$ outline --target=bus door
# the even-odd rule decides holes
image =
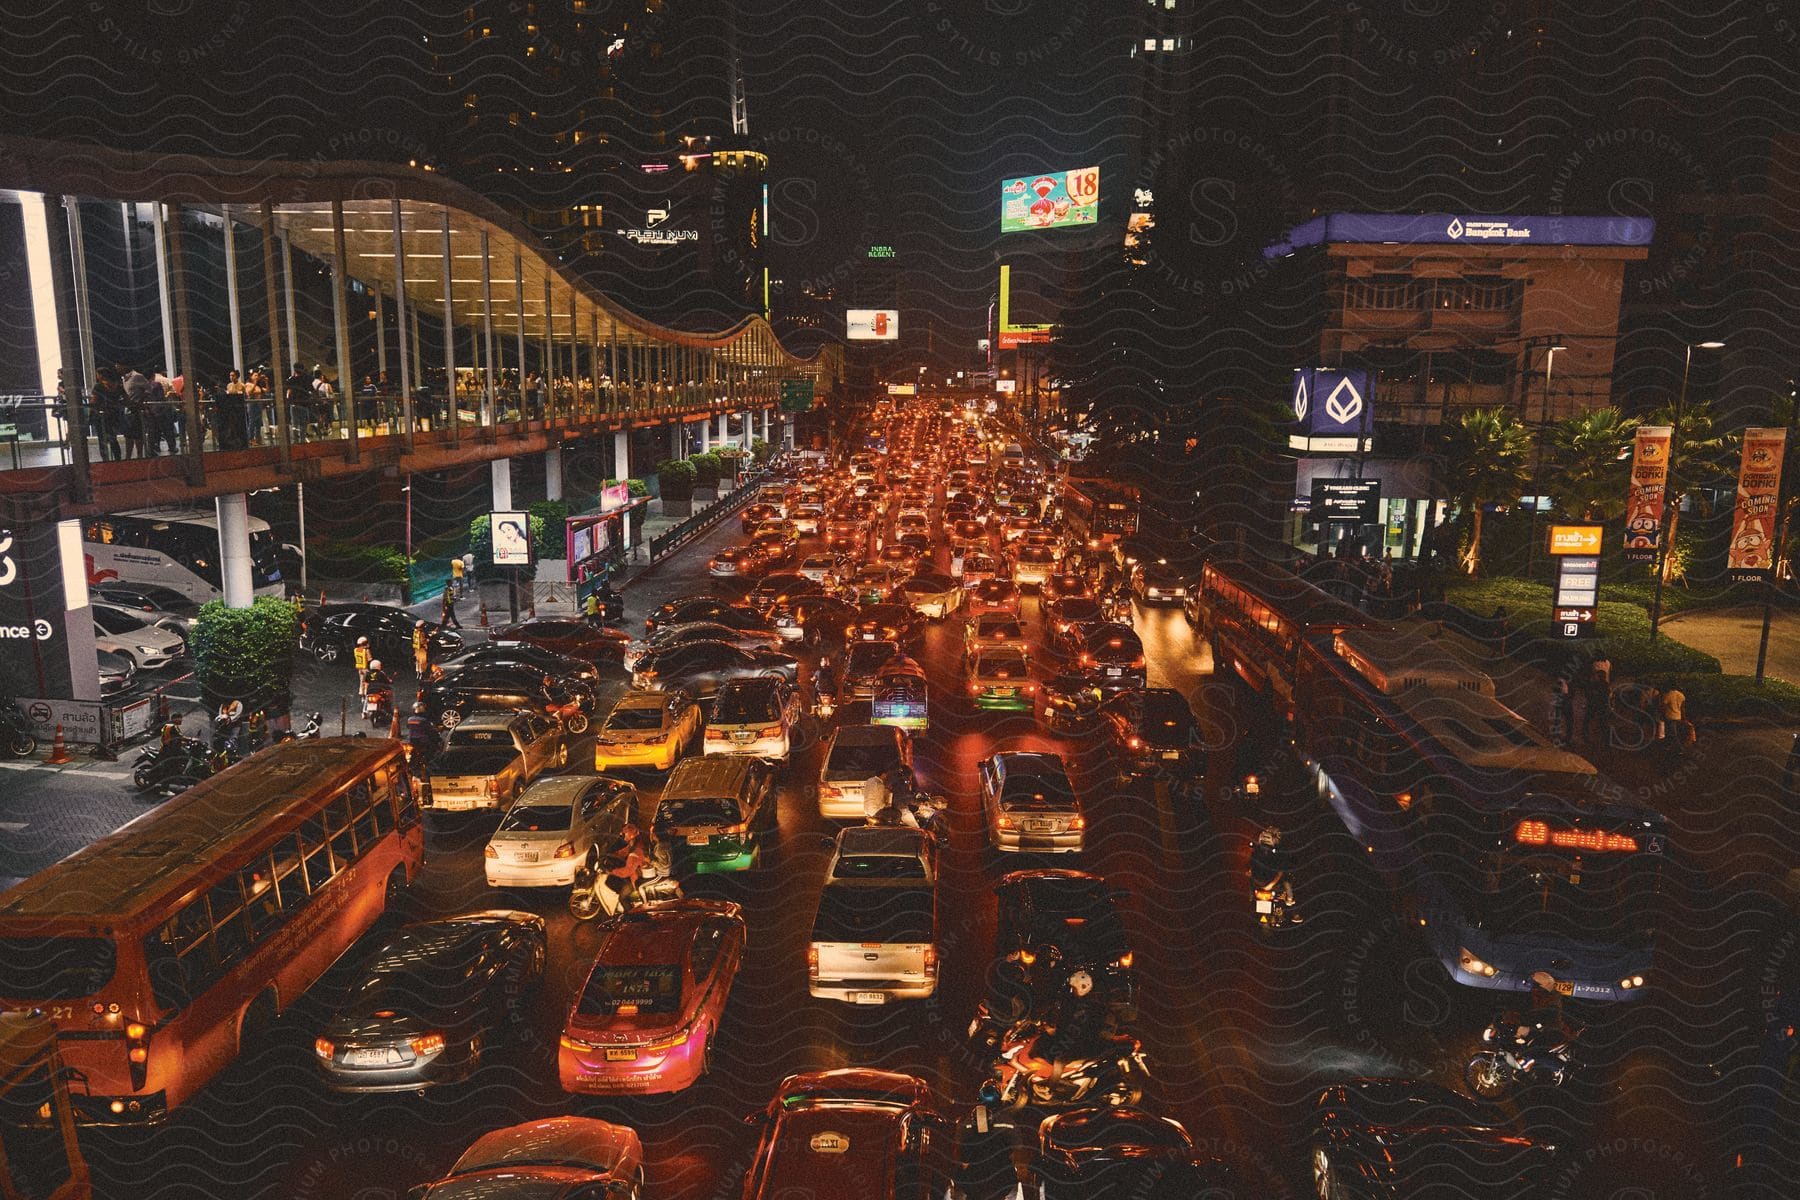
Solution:
[[[53,1025],[39,1014],[12,1013],[0,1015],[0,1193],[21,1200],[87,1200],[92,1195],[89,1176],[76,1139],[75,1122],[68,1092],[68,1079],[57,1052]]]

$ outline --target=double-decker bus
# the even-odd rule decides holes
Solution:
[[[199,509],[163,510],[151,509],[91,517],[84,522],[83,545],[90,585],[111,582],[158,585],[178,591],[197,604],[217,598],[223,592],[217,514]],[[284,588],[276,539],[267,522],[255,517],[247,518],[252,564],[252,583],[255,594],[281,596]]]
[[[409,783],[402,744],[388,739],[339,738],[293,741],[263,750],[0,895],[0,1009],[41,1009],[56,1027],[61,1053],[87,1080],[74,1099],[79,1118],[90,1123],[137,1124],[158,1122],[260,1037],[373,923],[423,862],[423,822]]]
[[[67,1074],[57,1050],[55,1031],[48,1019],[35,1013],[0,1013],[0,1195],[12,1200],[87,1200],[92,1194],[89,1175],[77,1144],[74,1115],[70,1104]]]
[[[1588,760],[1555,746],[1493,695],[1493,681],[1418,628],[1344,630],[1332,639],[1305,644],[1300,662],[1296,740],[1331,807],[1377,869],[1397,888],[1403,915],[1416,922],[1429,948],[1453,980],[1476,988],[1529,990],[1533,974],[1547,971],[1565,996],[1624,1001],[1640,995],[1650,969],[1667,829],[1662,815],[1638,804],[1601,800],[1598,775]]]
[[[1060,501],[1062,515],[1072,535],[1088,550],[1110,548],[1122,538],[1138,532],[1141,504],[1139,490],[1133,486],[1095,478],[1067,479],[1062,488]]]
[[[1329,639],[1342,631],[1371,625],[1371,620],[1362,611],[1271,563],[1243,555],[1211,554],[1202,569],[1198,583],[1189,589],[1184,605],[1189,621],[1209,635],[1216,671],[1229,671],[1266,696],[1281,717],[1293,719],[1296,679],[1301,651],[1309,639]]]

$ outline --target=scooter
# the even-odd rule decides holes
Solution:
[[[134,760],[132,777],[134,785],[141,791],[160,791],[172,788],[181,781],[191,782],[212,773],[208,764],[209,748],[198,739],[180,737],[166,746],[159,744],[146,749]]]
[[[317,739],[322,736],[322,712],[314,711],[308,715],[306,724],[298,730],[283,730],[276,733],[274,741],[280,743],[295,740]]]
[[[999,1086],[1001,1103],[1018,1109],[1029,1106],[1070,1107],[1089,1105],[1134,1106],[1142,1101],[1144,1082],[1149,1075],[1141,1044],[1135,1037],[1126,1036],[1101,1040],[1093,1053],[1056,1061],[1037,1056],[1035,1051],[1045,1033],[1040,1023],[1029,1021],[1014,1027],[1002,1044],[993,1075]]]
[[[1482,1048],[1476,1051],[1465,1067],[1464,1081],[1473,1095],[1486,1100],[1502,1100],[1531,1083],[1558,1087],[1565,1083],[1573,1066],[1573,1048],[1580,1031],[1574,1029],[1564,1038],[1540,1021],[1529,1021],[1509,1012],[1487,1026],[1482,1035]]]
[[[569,898],[569,911],[576,920],[588,921],[603,917],[609,919],[651,903],[681,899],[683,894],[679,883],[664,865],[652,860],[639,860],[636,889],[625,895],[625,882],[614,870],[621,865],[615,859],[612,870],[604,863],[597,867],[584,865],[577,870]]]
[[[13,699],[0,700],[0,746],[14,757],[23,758],[34,754],[38,745],[33,725]]]
[[[393,717],[393,694],[391,689],[379,689],[371,688],[362,698],[362,716],[370,721],[371,726],[378,728],[390,725]]]

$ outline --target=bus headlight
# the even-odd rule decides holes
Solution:
[[[1640,974],[1634,974],[1620,980],[1620,988],[1623,990],[1631,990],[1638,989],[1644,986],[1644,977]]]
[[[1462,970],[1467,973],[1491,978],[1497,974],[1497,968],[1481,959],[1466,948],[1459,948],[1459,965]]]

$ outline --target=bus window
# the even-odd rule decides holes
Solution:
[[[21,1200],[47,1200],[74,1179],[75,1172],[70,1157],[49,1061],[41,1061],[30,1073],[0,1085],[0,1152],[4,1157],[4,1177],[11,1189],[5,1193]]]
[[[368,784],[375,798],[371,808],[371,819],[377,836],[385,835],[395,828],[394,801],[391,791],[391,775],[385,778],[380,774],[370,776]]]
[[[332,859],[325,818],[322,814],[308,819],[302,825],[300,834],[310,892],[317,893],[332,879],[336,869]]]
[[[49,1001],[81,998],[98,992],[111,981],[116,969],[116,947],[109,937],[63,935],[52,936],[0,938],[0,994],[17,1001]]]
[[[213,945],[218,964],[223,969],[229,969],[248,951],[250,939],[247,917],[243,910],[243,895],[239,877],[235,873],[214,886],[207,895],[213,922]]]
[[[372,778],[352,786],[347,794],[353,816],[354,830],[358,843],[365,847],[373,846],[381,834],[374,811],[377,807],[372,798]]]
[[[281,907],[284,911],[291,912],[302,906],[308,894],[307,890],[300,839],[298,834],[282,839],[274,849],[273,858],[277,896]]]
[[[240,871],[240,881],[248,900],[246,907],[253,938],[260,938],[280,923],[283,911],[274,883],[270,860],[266,855]]]
[[[410,776],[396,770],[391,777],[395,786],[395,798],[397,806],[399,828],[404,831],[411,830],[421,822],[421,811],[412,790]]]
[[[351,828],[351,809],[348,794],[340,794],[332,799],[324,811],[334,864],[334,873],[355,861],[356,856],[354,835]]]

